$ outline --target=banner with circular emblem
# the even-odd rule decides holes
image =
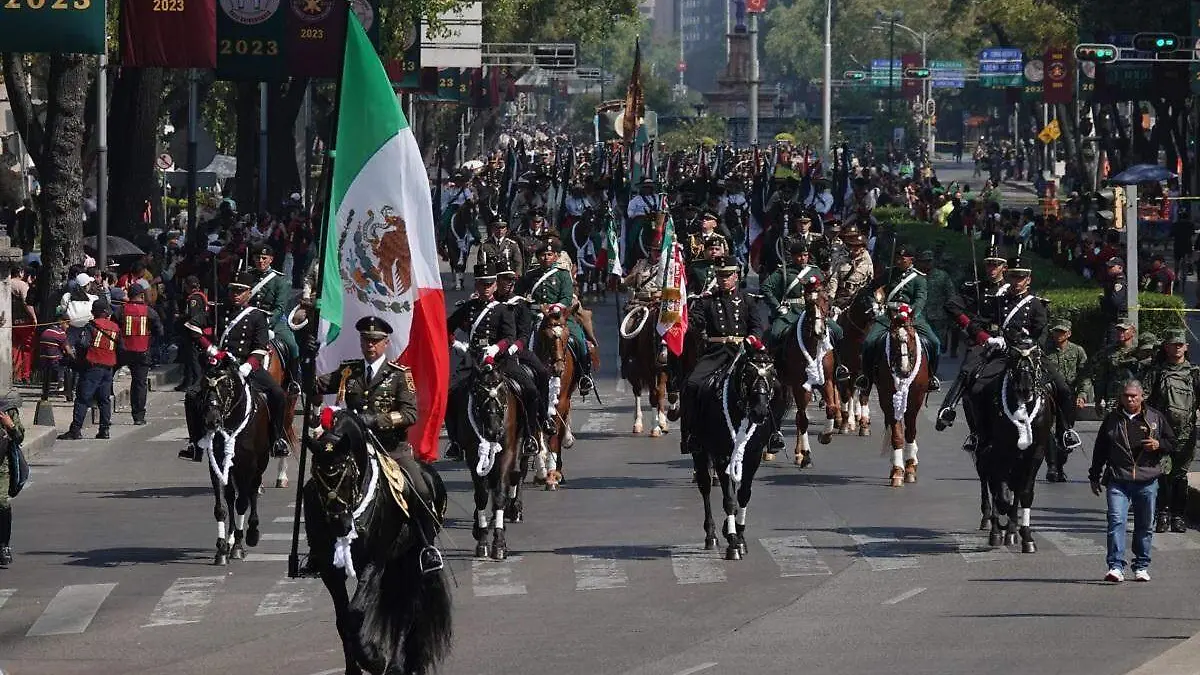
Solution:
[[[286,48],[289,74],[296,77],[337,78],[345,32],[345,0],[281,0],[289,6],[286,24]],[[377,0],[350,0],[350,6],[360,20],[372,44],[378,49],[379,26]]]
[[[217,15],[217,74],[220,79],[261,81],[282,79],[288,77],[286,31],[288,10],[285,6],[291,0],[219,0]]]

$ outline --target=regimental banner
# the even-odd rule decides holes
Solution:
[[[1044,61],[1043,102],[1047,104],[1063,104],[1070,103],[1074,98],[1074,66],[1072,50],[1064,47],[1052,47],[1045,52]]]
[[[213,68],[217,65],[216,0],[122,0],[120,14],[120,41],[122,66],[130,67]]]
[[[263,81],[285,79],[288,75],[286,45],[288,7],[283,6],[291,0],[219,0],[217,15],[217,75],[219,79]]]
[[[336,78],[345,34],[346,9],[345,0],[281,0],[288,5],[286,12],[286,32],[285,49],[287,56],[288,73],[294,77]]]
[[[901,97],[907,99],[914,99],[922,94],[923,88],[923,80],[915,78],[902,78]],[[917,52],[906,52],[901,55],[901,60],[902,70],[912,67],[920,67],[924,66],[921,54]]]
[[[0,0],[0,51],[34,53],[76,53],[99,54],[105,51],[105,6],[103,0]]]

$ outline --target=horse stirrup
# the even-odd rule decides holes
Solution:
[[[427,574],[439,571],[444,568],[444,560],[440,550],[431,545],[427,545],[421,551],[419,557],[419,569],[422,574]]]

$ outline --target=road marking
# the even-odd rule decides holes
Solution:
[[[272,522],[278,524],[292,524],[294,521],[294,516],[282,516],[274,518]],[[303,516],[301,516],[300,522],[304,523],[305,521]]]
[[[276,582],[272,591],[265,596],[258,607],[255,616],[276,615],[309,611],[313,611],[315,607],[313,601],[313,591],[320,579],[283,579]]]
[[[476,559],[472,561],[472,585],[475,597],[494,597],[514,595],[525,595],[527,591],[525,584],[515,579],[517,565],[523,558],[519,556],[511,556],[503,561],[495,561]]]
[[[205,610],[214,598],[215,591],[227,578],[223,575],[218,576],[186,577],[176,579],[160,598],[144,628],[195,623],[202,620]]]
[[[673,571],[678,584],[696,584],[721,583],[726,581],[726,576],[724,568],[721,562],[715,555],[713,551],[706,551],[696,545],[673,545],[669,547]]]
[[[335,668],[331,669],[312,674],[313,675],[333,675],[343,673],[345,672],[344,668]]]
[[[187,429],[184,427],[176,427],[150,438],[145,442],[181,442],[189,440]]]
[[[805,535],[797,535],[796,536],[758,539],[760,543],[780,569],[780,577],[787,577],[825,575],[831,574],[831,570],[825,562],[820,559],[815,549]]]
[[[694,674],[718,665],[718,662],[709,662],[692,667],[675,673],[674,675],[694,675]]]
[[[921,593],[928,589],[924,587],[917,587],[888,600],[884,601],[882,605],[896,605]]]
[[[0,589],[0,608],[1,610],[8,600],[10,598],[14,595],[17,589],[13,589]]]
[[[262,533],[259,538],[263,541],[291,541],[292,537],[292,533]]]
[[[74,458],[60,457],[38,457],[30,462],[30,466],[34,468],[45,467],[57,467],[66,465],[73,461]]]
[[[72,634],[78,634],[84,632],[98,611],[101,605],[116,586],[116,582],[107,584],[71,585],[63,587],[49,603],[45,609],[27,633],[27,637]]]
[[[576,590],[599,590],[625,587],[628,583],[628,578],[620,563],[615,557],[616,549],[597,549],[591,554],[577,554],[572,556],[574,565],[576,580]]]
[[[1074,536],[1060,530],[1044,529],[1040,531],[1044,538],[1049,541],[1066,556],[1091,556],[1104,555],[1107,551],[1106,545],[1098,544],[1089,538]]]
[[[1153,536],[1152,543],[1153,550],[1166,552],[1181,551],[1189,551],[1200,550],[1200,542],[1195,541],[1190,535],[1177,533],[1165,534],[1160,533]]]
[[[856,541],[860,555],[868,564],[873,571],[883,571],[901,569],[910,569],[919,567],[919,561],[913,556],[904,552],[904,547],[900,540],[893,538],[880,538],[867,535],[854,534],[850,536]]]
[[[261,553],[253,552],[247,554],[245,558],[245,562],[287,562],[289,554],[285,553]]]
[[[579,429],[579,433],[586,433],[609,432],[613,431],[618,418],[618,413],[593,412],[589,414],[587,419]]]
[[[1011,558],[1013,554],[1005,547],[987,547],[982,539],[983,535],[967,533],[953,533],[952,537],[955,541],[958,552],[968,563],[983,562],[990,562],[1004,560]]]

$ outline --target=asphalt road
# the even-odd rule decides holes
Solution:
[[[1103,503],[1086,489],[1084,456],[1071,458],[1067,485],[1039,484],[1032,520],[1042,549],[1035,555],[988,547],[978,525],[978,486],[967,457],[958,447],[964,430],[934,433],[930,408],[922,419],[920,483],[889,489],[878,426],[871,438],[841,437],[816,449],[816,465],[801,473],[785,455],[760,471],[749,513],[749,557],[736,563],[702,550],[702,507],[674,434],[656,440],[631,436],[632,398],[614,391],[615,311],[611,302],[596,312],[605,343],[601,396],[576,407],[577,445],[565,455],[566,483],[560,492],[526,491],[526,522],[509,527],[509,561],[472,561],[470,481],[462,464],[441,464],[451,492],[450,524],[442,543],[454,576],[456,640],[445,674],[520,673],[527,675],[681,675],[693,673],[1070,673],[1123,674],[1199,632],[1200,611],[1194,579],[1200,533],[1157,536],[1151,584],[1104,585]],[[310,674],[340,672],[341,658],[330,607],[319,581],[284,579],[294,491],[268,488],[261,501],[265,537],[248,560],[213,568],[212,496],[204,466],[177,460],[184,427],[178,393],[153,393],[149,426],[116,425],[113,440],[61,443],[37,459],[32,486],[16,502],[15,565],[0,572],[0,669],[11,674],[138,673],[205,674],[224,672]]]

